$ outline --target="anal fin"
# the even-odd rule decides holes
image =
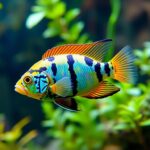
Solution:
[[[57,97],[54,101],[55,104],[63,108],[64,109],[66,109],[72,111],[79,111],[77,102],[76,102],[74,98],[68,97],[70,98],[65,98],[61,97],[63,98],[60,97],[58,99]]]
[[[117,87],[107,81],[102,81],[99,86],[92,90],[90,92],[83,96],[84,97],[94,99],[102,98],[110,96],[118,92],[119,90],[120,92],[120,88]]]

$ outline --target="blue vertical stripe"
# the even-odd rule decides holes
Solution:
[[[109,64],[108,63],[104,63],[105,74],[106,73],[109,77],[110,75],[110,71]]]
[[[77,77],[73,67],[75,61],[74,60],[72,55],[67,55],[67,62],[69,66],[69,69],[68,69],[70,73],[72,86],[73,95],[76,95],[77,93]]]
[[[52,63],[51,68],[54,76],[56,76],[57,72],[57,68],[55,63]]]
[[[101,71],[100,63],[97,63],[94,68],[95,68],[95,71],[99,82],[103,81],[102,80],[102,76]]]

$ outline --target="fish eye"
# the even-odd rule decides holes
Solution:
[[[32,82],[32,80],[30,76],[25,76],[27,77],[24,77],[23,81],[27,84],[31,84]]]

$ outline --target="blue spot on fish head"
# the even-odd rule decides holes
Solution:
[[[48,61],[52,61],[50,62],[54,61],[54,57],[50,57],[49,56]]]

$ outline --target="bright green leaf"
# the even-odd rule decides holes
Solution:
[[[150,119],[143,121],[139,124],[142,126],[150,126]]]
[[[76,18],[79,14],[80,12],[80,10],[76,8],[77,9],[73,9],[67,12],[65,16],[66,21],[69,22]]]
[[[27,19],[26,24],[27,28],[31,29],[32,28],[35,26],[44,18],[45,14],[46,13],[41,12],[37,12],[39,13],[35,13],[30,15],[29,16]]]
[[[71,27],[70,31],[72,34],[76,34],[81,32],[84,27],[84,26],[83,22],[79,22],[75,24]]]
[[[53,8],[52,7],[50,11],[48,8],[46,15],[47,17],[51,19],[55,19],[61,17],[63,14],[64,16],[65,10],[66,12],[66,7],[65,3],[61,2],[57,3]]]
[[[78,43],[82,44],[90,41],[87,40],[89,39],[88,34],[84,34],[80,36],[78,40]]]
[[[136,56],[141,57],[142,57],[143,53],[141,52],[143,51],[137,50],[134,52]]]
[[[130,125],[125,123],[120,123],[116,125],[112,128],[115,130],[125,130],[130,129]]]
[[[52,133],[55,138],[64,138],[64,136],[63,132],[62,132],[59,130],[54,130],[54,132]]]
[[[53,105],[53,104],[48,101],[42,101],[42,106],[43,112],[44,112],[47,119],[51,119],[51,117],[52,117],[54,112]]]
[[[43,34],[44,38],[51,38],[58,35],[59,34],[59,30],[58,32],[57,28],[47,28],[44,32]]]
[[[45,10],[45,8],[41,6],[33,6],[32,9],[32,11],[36,13],[39,12],[44,12]]]
[[[66,127],[66,133],[69,134],[70,138],[74,133],[75,131],[75,127],[72,125],[70,125]]]
[[[52,0],[50,1],[54,4],[60,1],[61,0]]]
[[[71,27],[70,32],[72,40],[76,40],[79,36],[80,32],[83,30],[84,26],[83,22],[79,22],[75,24]]]
[[[138,115],[134,116],[134,120],[140,120],[142,118],[142,114],[136,114]]]
[[[146,49],[145,50],[147,57],[150,56],[150,42],[145,42],[144,45]]]
[[[54,37],[60,34],[62,29],[61,28],[60,24],[56,21],[52,21],[54,22],[50,22],[47,29],[44,31],[43,35],[45,38],[49,38]]]
[[[77,114],[73,112],[66,112],[64,115],[64,116],[66,119],[67,121],[67,119],[73,122],[80,122],[80,118],[81,119],[78,114]]]
[[[93,118],[93,120],[97,118],[99,116],[100,112],[99,110],[95,110],[91,111],[90,116],[92,120]]]
[[[46,120],[48,121],[43,121],[43,123],[42,123],[44,127],[53,127],[54,125],[54,121],[52,120]]]
[[[128,89],[127,92],[129,94],[135,96],[139,96],[141,94],[141,90],[138,88],[130,88],[132,89]]]
[[[63,33],[60,35],[62,39],[66,41],[70,41],[71,37],[72,36],[68,33]]]
[[[18,130],[14,131],[6,132],[3,136],[3,140],[4,140],[8,142],[15,142],[18,138],[19,140],[19,138],[21,135],[22,131]]]

